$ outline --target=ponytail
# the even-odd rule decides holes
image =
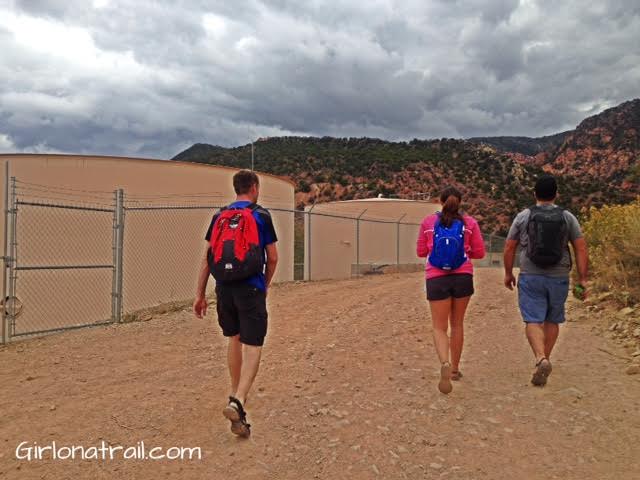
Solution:
[[[440,196],[440,200],[442,203],[442,212],[440,218],[441,223],[448,228],[450,227],[454,220],[458,219],[464,222],[464,220],[460,212],[460,205],[462,198],[460,191],[454,187],[447,187],[442,192]]]

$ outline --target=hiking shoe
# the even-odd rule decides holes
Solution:
[[[550,361],[546,358],[542,358],[535,366],[535,370],[532,377],[531,382],[534,386],[542,386],[546,385],[548,376],[552,373],[552,366]]]
[[[438,387],[439,391],[444,394],[449,394],[453,389],[451,381],[452,369],[451,365],[447,362],[442,364],[441,369],[440,382],[439,380]]]
[[[250,436],[250,424],[247,423],[246,418],[246,413],[240,401],[234,397],[230,396],[228,405],[223,409],[223,414],[227,419],[231,421],[231,432],[240,437],[247,438]]]

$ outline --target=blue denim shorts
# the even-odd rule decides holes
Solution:
[[[565,303],[568,297],[569,287],[569,278],[550,277],[542,275],[521,274],[518,279],[518,294],[519,306],[524,322],[529,323],[538,323],[549,322],[559,324],[565,322]]]

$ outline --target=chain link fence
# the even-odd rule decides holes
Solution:
[[[309,280],[341,279],[368,274],[418,271],[423,269],[426,259],[416,257],[416,242],[420,229],[420,223],[405,222],[403,215],[396,220],[368,217],[366,211],[352,216],[317,212],[310,209],[303,213],[304,250],[302,268],[297,271],[300,279]],[[487,254],[484,259],[472,261],[477,267],[502,267],[502,254],[506,239],[495,235],[483,234]]]
[[[222,198],[204,202],[200,199],[176,198],[170,195],[154,197],[128,196],[121,190],[113,192],[92,192],[25,183],[14,179],[6,186],[5,208],[5,275],[3,285],[2,333],[3,343],[11,338],[147,318],[153,309],[170,309],[173,303],[181,307],[193,297],[197,275],[205,247],[204,236],[214,212],[222,206]],[[270,212],[277,230],[293,230],[293,258],[281,260],[285,280],[311,280],[347,278],[377,273],[415,271],[424,268],[424,260],[416,257],[415,246],[420,224],[403,221],[403,217],[394,220],[272,208]],[[495,266],[500,264],[504,238],[486,235],[485,239],[488,255],[479,265]]]
[[[135,316],[149,307],[167,303],[183,301],[192,297],[195,291],[195,281],[204,250],[204,238],[214,207],[208,206],[142,206],[138,204],[130,204],[125,201],[125,214],[123,252],[123,316]]]

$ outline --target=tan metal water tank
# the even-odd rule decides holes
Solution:
[[[172,301],[189,299],[194,294],[197,268],[205,246],[204,235],[216,205],[225,205],[235,198],[231,179],[237,169],[200,164],[170,161],[100,156],[5,154],[0,156],[2,173],[9,162],[9,175],[17,179],[17,198],[37,203],[95,205],[113,209],[113,191],[120,188],[125,190],[126,206],[124,245],[124,313]],[[113,217],[112,213],[68,210],[30,206],[19,208],[17,235],[18,262],[23,266],[93,264],[108,264],[113,262],[112,235]],[[80,308],[85,308],[88,321],[98,321],[110,317],[112,271],[83,270],[19,272],[17,293],[25,308],[19,320],[23,328],[30,328],[28,322],[44,322],[43,314],[55,319],[81,316]],[[277,211],[294,209],[294,184],[286,179],[259,173],[261,184],[261,205],[271,209],[279,240],[280,260],[275,281],[293,280],[294,221],[293,213]],[[204,205],[201,209],[143,210],[146,206]],[[0,230],[4,236],[4,222],[0,222]]]
[[[439,204],[422,201],[382,198],[322,203],[306,208],[305,223],[305,278],[314,280],[327,279],[348,278],[355,274],[370,271],[372,267],[387,265],[409,266],[423,264],[424,260],[415,256],[415,246],[420,224],[424,217],[438,210]]]

